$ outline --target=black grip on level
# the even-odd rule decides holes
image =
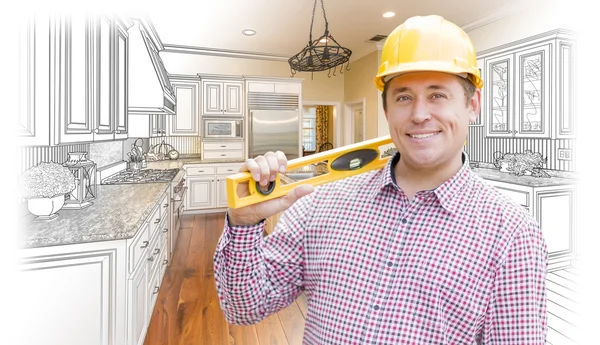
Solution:
[[[352,151],[342,155],[335,159],[331,164],[331,169],[338,171],[344,171],[355,170],[360,168],[368,164],[376,159],[379,155],[379,151],[372,149],[360,149],[358,150]]]

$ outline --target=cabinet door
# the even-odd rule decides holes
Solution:
[[[94,85],[95,79],[94,67],[95,59],[95,47],[93,43],[95,39],[96,30],[93,16],[72,16],[61,18],[57,23],[56,51],[61,56],[55,60],[60,83],[54,84],[57,89],[54,93],[55,99],[55,105],[56,140],[57,144],[93,141],[94,93],[95,89]]]
[[[115,26],[115,54],[113,55],[114,75],[115,80],[113,94],[115,95],[114,104],[114,139],[126,139],[128,135],[128,65],[129,57],[127,28],[117,20]]]
[[[515,137],[540,138],[550,138],[550,83],[551,79],[550,68],[550,59],[551,47],[549,43],[521,51],[515,54],[515,60],[517,65],[516,74],[515,92],[516,96],[515,123]]]
[[[486,108],[484,112],[488,118],[485,119],[487,136],[502,137],[509,137],[513,136],[513,120],[514,116],[513,109],[513,87],[514,83],[513,79],[514,75],[513,58],[513,54],[507,54],[486,60],[486,81],[488,85],[484,96]]]
[[[214,185],[215,181],[214,177],[202,177],[198,178],[189,176],[186,182],[188,186],[187,196],[186,209],[191,210],[209,208],[213,208],[215,203],[215,198],[214,193],[215,189]]]
[[[230,115],[239,116],[243,115],[243,108],[242,89],[243,83],[234,83],[228,82],[223,84],[223,89],[224,93],[223,97],[223,115],[230,116]]]
[[[18,283],[20,292],[24,298],[20,307],[27,311],[27,325],[34,331],[21,333],[19,337],[23,344],[44,344],[77,345],[81,344],[98,345],[116,344],[122,342],[117,340],[114,326],[118,296],[115,282],[117,278],[116,266],[117,260],[115,250],[98,250],[84,252],[27,258],[20,269]]]
[[[18,81],[19,93],[18,104],[19,108],[16,132],[19,145],[30,145],[45,146],[50,144],[50,66],[49,62],[51,54],[50,48],[51,22],[49,16],[35,15],[21,21],[18,30],[18,54],[12,55],[16,58],[14,62],[18,69]]]
[[[198,101],[199,102],[200,82],[172,81],[175,91],[177,102],[176,114],[171,117],[169,132],[171,136],[196,136],[200,135],[199,126],[200,118]]]
[[[226,176],[217,176],[216,185],[217,190],[216,197],[216,207],[227,207],[228,205],[227,191],[226,182]]]
[[[223,84],[220,82],[203,81],[203,91],[204,95],[203,102],[203,115],[222,115],[223,111],[223,103],[222,99],[223,95]]]
[[[113,140],[114,136],[113,111],[112,104],[113,96],[112,91],[113,89],[112,84],[114,81],[112,75],[112,67],[113,41],[114,23],[111,18],[101,15],[98,19],[98,32],[96,46],[97,63],[96,66],[96,113],[95,120],[94,141]]]
[[[148,318],[148,265],[144,261],[133,274],[128,281],[128,323],[127,345],[143,345],[147,328]]]
[[[536,218],[540,224],[541,229],[547,244],[549,262],[549,266],[555,266],[556,263],[571,259],[575,252],[574,248],[575,240],[575,214],[574,216],[575,205],[574,188],[545,191],[536,192]]]
[[[556,44],[557,56],[557,65],[556,90],[557,94],[556,99],[557,102],[555,115],[556,121],[556,138],[575,138],[575,105],[574,101],[575,75],[575,48],[573,42],[560,40]]]

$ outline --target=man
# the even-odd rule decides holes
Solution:
[[[470,170],[467,157],[462,148],[468,132],[468,125],[479,114],[482,82],[471,40],[460,28],[438,16],[412,17],[390,34],[382,50],[382,64],[374,81],[382,95],[391,137],[398,152],[383,169],[358,175],[314,188],[308,185],[300,186],[284,197],[237,209],[228,209],[225,228],[215,254],[215,273],[221,305],[229,322],[239,324],[253,324],[289,305],[304,291],[309,302],[303,344],[544,344],[546,333],[546,303],[545,282],[547,251],[539,226],[526,211],[488,186]],[[286,168],[286,157],[280,152],[270,152],[246,162],[245,167],[261,185],[266,185]],[[263,239],[264,219],[284,210],[275,231]]]

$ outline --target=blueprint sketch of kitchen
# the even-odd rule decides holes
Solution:
[[[183,73],[162,57],[166,48],[176,51],[185,47],[163,42],[160,36],[166,19],[123,15],[53,16],[35,14],[23,21],[18,29],[19,109],[17,130],[20,184],[27,182],[29,197],[41,190],[47,198],[60,199],[60,207],[47,215],[35,215],[27,209],[27,194],[20,199],[22,221],[43,234],[61,221],[61,213],[85,224],[99,197],[99,186],[125,175],[132,170],[142,171],[154,162],[151,179],[166,183],[177,180],[161,190],[152,183],[144,197],[173,201],[184,205],[185,197],[178,200],[176,194],[185,191],[178,164],[185,157],[199,157],[203,150],[201,122],[198,118],[176,125],[176,113],[186,105],[174,95],[182,89],[199,102],[203,97],[201,83],[183,78]],[[580,300],[579,288],[577,202],[578,189],[576,144],[577,108],[575,103],[577,35],[574,31],[559,26],[476,52],[485,86],[482,90],[482,110],[476,122],[470,124],[465,150],[475,173],[527,210],[540,224],[548,246],[549,271],[547,277],[548,317],[548,344],[559,345],[578,344],[577,320]],[[104,248],[89,252],[102,253],[95,261],[106,275],[113,267],[116,253]],[[29,230],[25,237],[42,257],[46,246],[59,246],[60,239],[44,242]],[[153,81],[139,80],[139,74],[134,72],[143,66],[150,67]],[[155,104],[141,104],[139,94],[158,96]],[[177,213],[175,206],[165,201],[167,213]],[[159,211],[156,221],[158,227],[166,222]],[[81,253],[67,253],[64,258],[70,260]],[[184,83],[174,87],[175,75]],[[41,183],[33,181],[41,176],[46,179]],[[139,135],[141,126],[147,134]],[[70,238],[78,234],[64,233]],[[145,213],[135,217],[150,216]]]

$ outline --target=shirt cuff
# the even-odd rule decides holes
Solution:
[[[254,225],[246,226],[230,226],[228,220],[228,215],[226,214],[224,226],[224,231],[216,251],[221,251],[225,249],[232,251],[240,252],[252,250],[258,247],[259,243],[262,241],[265,224],[265,220],[264,219],[260,222]]]

